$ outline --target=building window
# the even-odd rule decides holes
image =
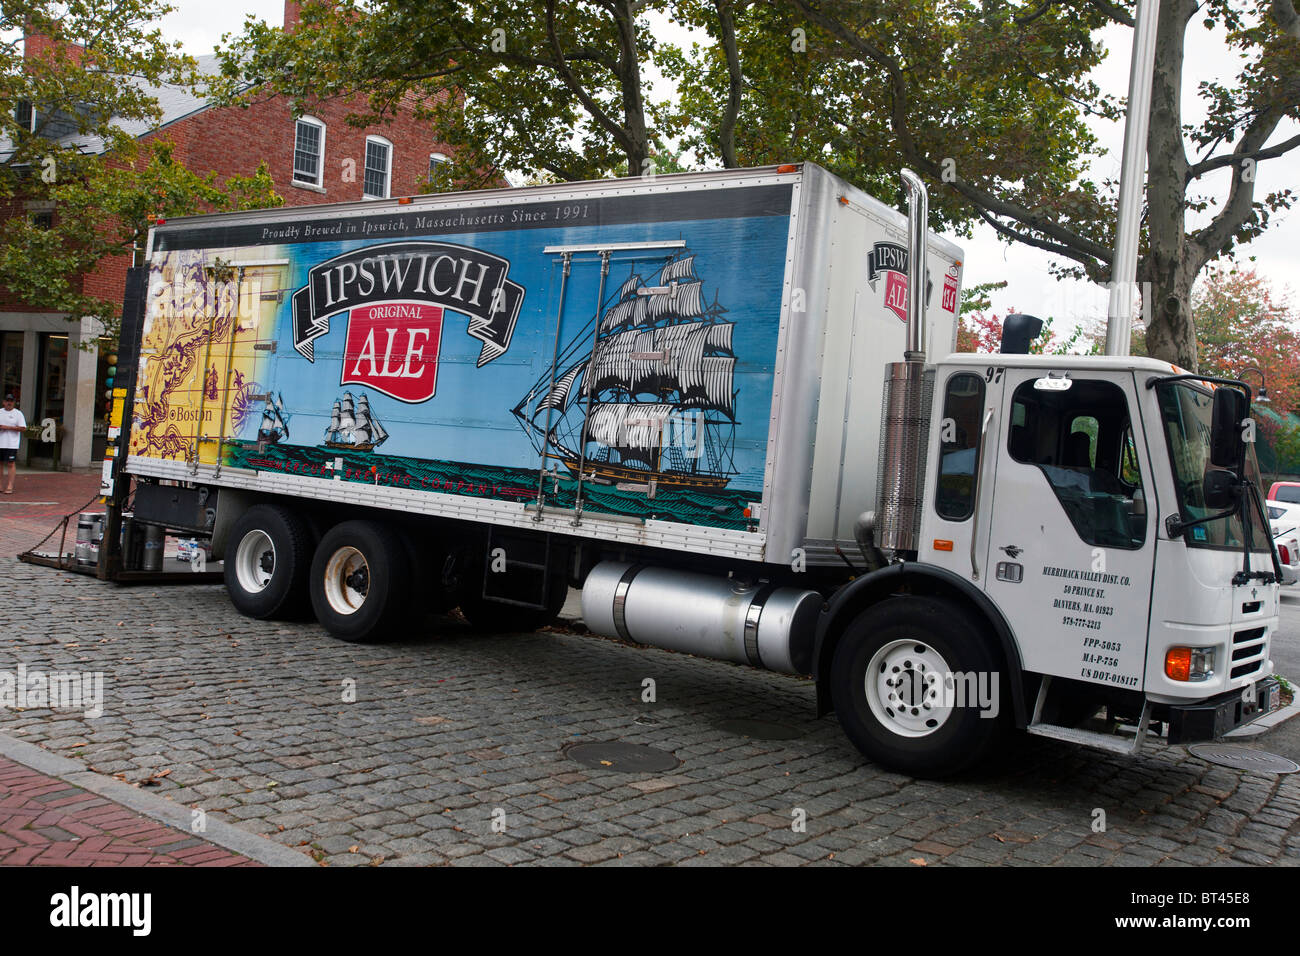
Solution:
[[[392,143],[380,137],[367,137],[366,146],[363,195],[368,198],[389,198]]]
[[[21,131],[29,133],[35,131],[36,114],[30,101],[20,99],[15,105],[14,111],[15,123]]]
[[[323,185],[322,178],[325,132],[325,124],[312,117],[303,117],[296,122],[293,181],[318,186]]]
[[[430,153],[428,176],[428,182],[430,190],[435,192],[445,190],[448,186],[451,168],[451,160],[446,154],[439,152]]]

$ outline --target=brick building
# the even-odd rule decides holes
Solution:
[[[404,112],[392,122],[361,130],[345,124],[344,116],[360,104],[345,99],[311,104],[302,116],[294,117],[287,97],[268,98],[246,108],[209,106],[201,96],[175,86],[149,88],[163,113],[159,124],[122,123],[122,128],[142,142],[165,139],[173,143],[175,159],[197,173],[215,172],[221,181],[232,175],[251,175],[264,160],[285,205],[308,205],[416,194],[450,157],[431,124]],[[29,424],[52,418],[64,427],[62,465],[85,466],[102,457],[108,404],[105,395],[113,357],[97,323],[87,317],[78,320],[31,305],[0,308],[0,376],[5,391],[13,391]],[[84,291],[120,305],[130,255],[103,261],[97,271],[81,277]],[[105,144],[69,133],[61,136],[57,127],[44,133],[62,147],[103,153]],[[40,37],[27,37],[23,55],[31,57],[50,42]],[[198,57],[201,73],[216,73],[216,57]],[[298,4],[292,0],[285,3],[285,23],[296,23]],[[27,215],[51,215],[58,211],[26,208]],[[48,456],[53,448],[36,445],[33,454]]]

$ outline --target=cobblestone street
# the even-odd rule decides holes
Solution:
[[[122,587],[0,558],[9,586],[8,628],[0,647],[0,670],[104,671],[104,716],[90,720],[77,710],[0,710],[0,731],[153,791],[332,865],[659,864],[1259,864],[1300,862],[1300,780],[1213,768],[1181,749],[1149,746],[1139,759],[1127,759],[1047,741],[1021,739],[1000,767],[954,782],[920,782],[866,765],[831,718],[814,720],[811,682],[575,634],[474,636],[452,619],[431,620],[427,637],[362,647],[333,640],[314,623],[264,623],[237,616],[220,586]],[[668,750],[681,761],[677,769],[652,775],[585,768],[563,754],[568,743],[615,740]],[[776,722],[799,734],[793,740],[763,741],[731,734],[717,725],[739,717]],[[656,703],[642,702],[643,679],[655,680]],[[1104,812],[1105,832],[1093,832],[1098,809]],[[791,824],[806,813],[802,833]]]

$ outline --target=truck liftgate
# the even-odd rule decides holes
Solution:
[[[203,548],[193,550],[187,570],[164,570],[164,546],[168,531],[200,536],[209,534],[215,510],[202,501],[197,508],[188,505],[196,500],[188,489],[149,486],[141,489],[147,495],[151,519],[138,518],[127,507],[133,500],[130,477],[123,470],[130,434],[128,417],[133,404],[148,277],[147,267],[136,267],[128,270],[118,350],[118,371],[113,389],[106,453],[99,495],[63,518],[44,540],[16,557],[23,562],[92,576],[117,583],[218,583],[224,576],[219,561],[213,568],[207,564]],[[75,536],[69,543],[69,525],[76,521]],[[42,546],[57,539],[57,548],[42,550]],[[94,508],[102,500],[102,510]]]

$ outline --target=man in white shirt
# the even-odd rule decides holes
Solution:
[[[26,428],[25,419],[21,411],[16,408],[13,394],[5,394],[3,401],[3,406],[0,410],[0,484],[4,485],[3,494],[12,494],[15,478],[17,452],[22,434]]]

